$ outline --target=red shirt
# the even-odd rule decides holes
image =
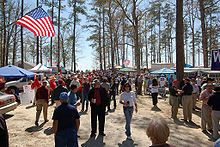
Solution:
[[[101,105],[101,101],[100,90],[101,89],[97,88],[94,90],[94,99],[96,99],[96,105]]]
[[[37,89],[36,96],[36,100],[41,99],[45,99],[48,103],[49,96],[48,92],[49,92],[47,88],[43,86],[41,86],[41,87]]]
[[[49,82],[51,90],[54,90],[56,87],[56,82],[54,80],[50,80]]]
[[[83,84],[82,80],[79,80],[80,86],[78,87],[78,91],[81,92],[82,92],[82,82]]]
[[[32,89],[35,89],[36,87],[36,89],[40,87],[41,85],[38,79],[35,79],[31,86]]]

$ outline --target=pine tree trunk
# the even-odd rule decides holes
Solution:
[[[62,53],[63,65],[64,69],[66,66],[66,59],[65,54],[64,41],[64,33],[61,37],[62,41]]]
[[[148,42],[147,29],[147,19],[145,14],[145,19],[144,24],[145,32],[144,36],[145,42],[145,54],[146,52],[145,57],[146,67],[148,70]]]
[[[188,52],[188,31],[186,27],[185,28],[184,36],[185,46],[185,63],[188,64],[189,62],[188,61],[189,57]]]
[[[61,0],[58,0],[58,4],[59,2],[58,7],[58,48],[57,49],[58,53],[57,56],[58,54],[57,61],[58,73],[60,70],[60,60],[61,62],[60,57],[60,23],[61,19],[60,21],[61,9]]]
[[[40,63],[43,64],[43,50],[42,52],[43,48],[43,44],[42,37],[38,38],[40,39],[40,45],[39,43],[40,47]]]
[[[158,62],[161,63],[161,13],[160,15],[161,11],[161,5],[159,8],[159,13],[158,11],[159,15],[159,23],[158,28],[159,26],[158,30],[159,28],[159,32],[158,41],[159,41],[158,46],[159,46],[158,51]]]
[[[72,59],[71,66],[71,70],[75,72],[74,73],[76,72],[76,0],[74,1],[73,10],[73,20],[74,18],[73,23],[73,31],[72,38],[73,36],[72,49]]]
[[[104,70],[106,70],[106,53],[105,38],[105,10],[103,5],[102,12],[102,31],[103,29],[102,36],[102,40],[103,44],[102,42],[103,50],[103,58]]]
[[[110,0],[109,4],[108,8],[109,7],[108,13],[109,21],[109,29],[110,41],[111,55],[111,66],[112,70],[114,70],[115,62],[115,57],[114,59],[115,53],[115,52],[113,40],[113,30],[112,26],[113,28],[112,23],[112,19],[111,12],[112,14],[111,9],[111,2]]]
[[[17,42],[17,29],[18,25],[15,25],[14,36],[13,48],[12,61],[13,66],[14,65],[16,61],[16,56]]]
[[[176,3],[176,73],[177,79],[180,83],[182,81],[184,74],[184,36],[183,38],[184,33],[183,18],[183,0],[177,0]]]
[[[205,16],[204,0],[199,0],[200,10],[200,15],[201,19],[200,17],[201,22],[202,36],[202,40],[203,56],[203,63],[205,68],[209,67],[208,66],[208,57],[207,42],[207,33],[206,29]]]
[[[4,0],[2,2],[2,9],[3,23],[3,46],[2,51],[3,49],[2,56],[2,65],[5,66],[6,64],[6,55],[5,57],[6,49],[6,11],[5,13],[6,9],[5,6],[6,8],[6,1]]]
[[[102,39],[101,35],[101,31],[102,23],[101,25],[102,21],[101,23],[102,17],[101,19],[102,15],[101,17],[101,11],[99,14],[99,25],[98,38],[98,42],[99,46],[98,44],[99,52],[99,58],[100,70],[103,70],[102,57],[102,47],[101,42],[102,44],[102,40],[101,37]]]
[[[125,19],[123,15],[123,19],[122,22],[123,20],[122,25],[122,65],[125,66],[124,64],[125,56],[125,34],[126,36],[125,29]]]
[[[135,64],[137,68],[137,71],[140,72],[140,53],[139,38],[139,30],[138,32],[139,27],[139,23],[138,18],[136,12],[137,7],[136,4],[136,0],[133,0],[133,6],[132,15],[134,22],[133,26],[134,32],[134,38],[135,54]]]

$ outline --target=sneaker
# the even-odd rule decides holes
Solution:
[[[131,136],[127,136],[128,141],[129,140],[132,140],[132,137]]]
[[[38,122],[36,121],[35,120],[35,125],[38,126],[39,126]]]

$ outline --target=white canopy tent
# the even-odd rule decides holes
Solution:
[[[39,64],[34,67],[35,68],[30,69],[30,71],[38,73],[45,73],[52,72],[52,69],[51,69],[40,63]]]

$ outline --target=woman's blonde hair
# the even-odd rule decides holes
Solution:
[[[158,119],[152,119],[148,125],[146,133],[149,138],[151,139],[153,145],[154,144],[162,144],[166,143],[166,142],[168,139],[170,132],[168,125],[164,119],[160,119],[156,118]]]

